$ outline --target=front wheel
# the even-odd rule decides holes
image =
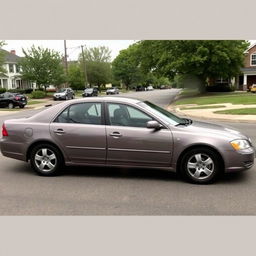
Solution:
[[[59,174],[61,168],[63,164],[63,159],[61,154],[58,149],[57,150],[54,146],[47,144],[36,145],[31,151],[30,156],[30,162],[31,166],[35,172],[39,175],[44,176],[53,176]]]
[[[212,183],[217,177],[221,170],[221,160],[219,156],[212,150],[207,148],[199,148],[193,149],[189,151],[182,157],[180,169],[182,176],[189,181],[193,183],[202,184]]]
[[[25,105],[21,105],[19,106],[21,109],[25,107]]]

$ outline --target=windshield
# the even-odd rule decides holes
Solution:
[[[87,88],[86,90],[85,88],[85,92],[93,92],[93,88]]]
[[[66,89],[64,88],[59,89],[57,92],[60,93],[65,92]]]
[[[158,116],[168,123],[173,125],[177,125],[181,123],[184,123],[184,119],[180,118],[177,116],[162,108],[150,102],[146,101],[138,103],[138,104],[148,110],[152,113]]]

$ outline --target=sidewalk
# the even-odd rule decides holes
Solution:
[[[47,99],[36,99],[36,101],[40,101],[41,102],[37,104],[27,105],[26,104],[25,108],[21,109],[17,107],[11,110],[9,110],[5,108],[0,109],[0,116],[2,116],[16,113],[28,110],[37,109],[39,109],[45,107],[45,105],[52,104],[56,102],[49,98],[45,98]]]
[[[196,109],[189,109],[185,110],[180,108],[188,107],[186,108],[193,107],[199,107],[201,106],[193,104],[187,105],[177,105],[179,106],[170,105],[168,106],[168,110],[184,116],[207,119],[226,120],[235,121],[236,122],[242,121],[256,123],[256,115],[240,115],[224,114],[220,114],[214,113],[215,111],[226,110],[234,109],[249,108],[256,108],[256,104],[247,105],[237,104],[234,105],[230,103],[221,103],[217,104],[207,104],[207,106],[225,105],[225,107],[218,108]]]

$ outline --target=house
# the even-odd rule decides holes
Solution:
[[[237,77],[237,89],[244,90],[244,91],[248,89],[252,84],[256,84],[256,43],[249,47],[245,53],[244,66],[245,67],[241,68],[241,75]]]
[[[12,89],[26,89],[33,88],[34,86],[32,82],[26,81],[21,78],[21,67],[19,66],[19,62],[21,59],[21,57],[17,56],[15,50],[10,51],[12,52],[5,51],[7,50],[0,49],[0,51],[4,53],[4,63],[3,67],[6,71],[2,73],[0,73],[0,88],[6,88],[7,90]]]

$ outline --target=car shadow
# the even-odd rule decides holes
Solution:
[[[123,178],[132,179],[162,180],[169,181],[180,181],[180,179],[176,173],[167,171],[162,169],[132,168],[107,167],[97,167],[93,166],[81,167],[75,167],[71,166],[65,168],[62,173],[67,176],[91,177],[113,178],[117,178],[125,179]]]
[[[70,166],[64,167],[61,172],[61,176],[90,177],[112,178],[119,179],[157,180],[178,182],[185,183],[177,173],[168,171],[163,169],[141,168],[129,168],[111,167],[81,166]],[[252,172],[246,172],[228,173],[224,174],[220,176],[218,180],[211,185],[224,184],[229,184],[243,183],[248,182],[251,178]],[[21,163],[19,168],[12,169],[13,172],[22,173],[28,175],[36,175],[28,163]]]

